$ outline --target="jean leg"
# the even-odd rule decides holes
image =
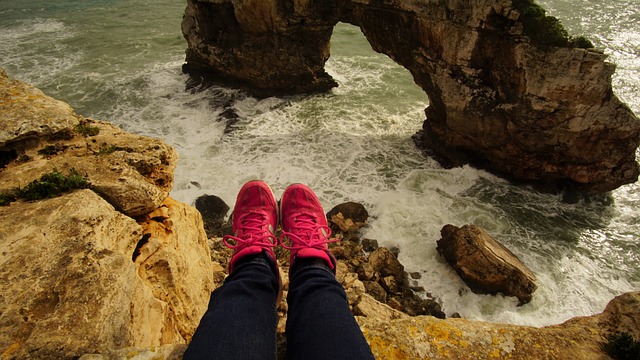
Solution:
[[[238,359],[254,360],[258,359],[271,360],[276,359],[276,329],[277,323],[276,300],[279,289],[278,272],[276,265],[264,253],[245,257],[235,266],[235,270],[228,276],[223,285],[212,293],[207,311],[202,318],[193,338],[184,355],[184,359]]]
[[[350,310],[344,289],[328,266],[316,264],[308,265],[300,264],[292,274],[287,300],[289,309],[286,327],[288,356],[290,360],[303,359],[307,360],[320,359],[345,360],[374,359],[372,352]],[[298,259],[301,263],[304,259]]]

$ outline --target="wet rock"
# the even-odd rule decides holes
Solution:
[[[380,283],[385,290],[389,293],[392,294],[396,294],[398,291],[398,284],[394,276],[388,276],[381,279]]]
[[[404,275],[404,267],[397,259],[389,249],[385,248],[378,248],[369,255],[368,262],[376,272],[380,273],[382,277],[392,276],[396,282],[402,282]]]
[[[347,203],[340,204],[336,206],[331,210],[326,215],[332,229],[338,229],[345,233],[352,233],[358,230],[367,224],[367,219],[370,216],[362,204],[353,202],[345,202]]]
[[[361,240],[361,244],[363,248],[364,251],[371,252],[375,250],[379,247],[378,242],[377,240],[373,239],[364,238],[362,239]]]
[[[445,225],[441,231],[442,238],[438,242],[437,250],[457,272],[473,292],[483,294],[494,294],[501,293],[507,296],[514,296],[518,298],[521,304],[529,303],[533,293],[537,288],[535,275],[509,250],[490,236],[482,229],[473,225],[466,225],[460,228],[450,225]]]
[[[329,246],[333,254],[337,259],[341,259],[350,260],[354,258],[360,257],[363,255],[361,246],[357,243],[353,241],[349,240],[344,240],[339,243],[340,244]]]
[[[227,214],[230,208],[222,199],[214,195],[202,195],[197,198],[195,202],[195,206],[201,214],[203,219],[205,231],[209,237],[216,236],[221,236],[225,234],[225,227],[227,226],[226,219]]]
[[[371,295],[373,298],[382,303],[386,303],[388,298],[387,292],[378,282],[372,281],[363,281],[367,293]],[[403,309],[398,309],[401,310]]]
[[[375,270],[371,264],[369,263],[364,263],[359,266],[357,272],[360,280],[365,281],[369,281],[373,279],[374,279],[375,275],[376,275]]]

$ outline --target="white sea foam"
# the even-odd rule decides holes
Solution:
[[[73,67],[82,55],[80,51],[72,51],[62,41],[73,36],[74,30],[60,21],[52,19],[34,18],[16,23],[2,28],[0,32],[0,63],[8,72],[18,74],[22,80],[38,85],[47,85],[52,77]]]

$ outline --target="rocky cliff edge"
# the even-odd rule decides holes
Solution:
[[[0,68],[0,192],[8,204],[0,208],[0,359],[151,359],[180,359],[206,307],[210,293],[223,279],[224,260],[212,256],[203,228],[201,215],[193,208],[168,197],[177,156],[172,148],[158,140],[126,133],[112,125],[78,116],[67,104],[48,97],[34,87],[9,78]],[[487,323],[462,319],[441,320],[430,316],[411,317],[378,302],[366,293],[363,283],[343,264],[339,264],[338,278],[344,284],[358,322],[378,359],[478,359],[501,358],[526,359],[592,359],[607,358],[600,347],[611,332],[627,332],[636,338],[640,337],[640,293],[628,293],[614,299],[601,314],[568,320],[565,324],[541,328]],[[21,197],[30,186],[53,172],[64,178],[72,170],[89,184],[83,188],[58,194],[44,193],[41,200],[27,200]]]

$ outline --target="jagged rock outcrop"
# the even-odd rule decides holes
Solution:
[[[529,302],[537,288],[535,276],[528,267],[522,263],[518,257],[480,228],[474,225],[467,225],[460,227],[445,225],[441,231],[442,238],[437,241],[437,250],[454,269],[473,292],[483,294],[495,294],[500,293],[504,295],[517,297],[521,305]]]
[[[48,97],[33,87],[11,79],[0,69],[0,151],[3,161],[0,168],[0,195],[5,201],[8,194],[12,196],[7,206],[0,207],[0,359],[56,359],[77,358],[87,353],[105,353],[132,346],[143,347],[185,343],[189,341],[208,303],[209,295],[214,286],[210,255],[200,215],[196,209],[167,197],[173,182],[173,172],[177,158],[173,149],[159,140],[128,134],[109,124],[81,118],[66,104]],[[87,178],[90,187],[60,194],[46,193],[43,200],[28,201],[14,194],[53,169],[58,168],[63,175],[71,167]]]
[[[175,150],[162,141],[128,133],[109,123],[87,119],[74,113],[69,105],[44,95],[40,90],[16,80],[10,79],[0,68],[0,121],[2,125],[0,132],[0,164],[4,169],[0,174],[0,193],[8,193],[14,189],[23,187],[55,168],[64,174],[73,168],[81,175],[86,176],[93,189],[118,210],[132,217],[143,215],[159,207],[173,186],[173,173],[177,160]]]
[[[490,0],[463,2],[455,0],[421,1],[336,0],[332,1],[234,0],[189,0],[181,27],[188,44],[185,70],[199,77],[205,74],[249,89],[263,95],[327,90],[336,85],[322,68],[329,55],[329,43],[333,27],[339,21],[359,26],[374,50],[385,54],[409,70],[415,81],[427,94],[429,101],[423,128],[416,137],[418,143],[444,162],[457,165],[470,162],[514,179],[547,184],[557,187],[568,186],[592,192],[604,192],[637,180],[639,172],[634,153],[640,142],[640,120],[612,93],[611,78],[615,66],[605,61],[606,55],[594,49],[559,47],[543,44],[536,35],[534,41],[524,32],[533,20],[521,14],[532,4],[527,0]]]

